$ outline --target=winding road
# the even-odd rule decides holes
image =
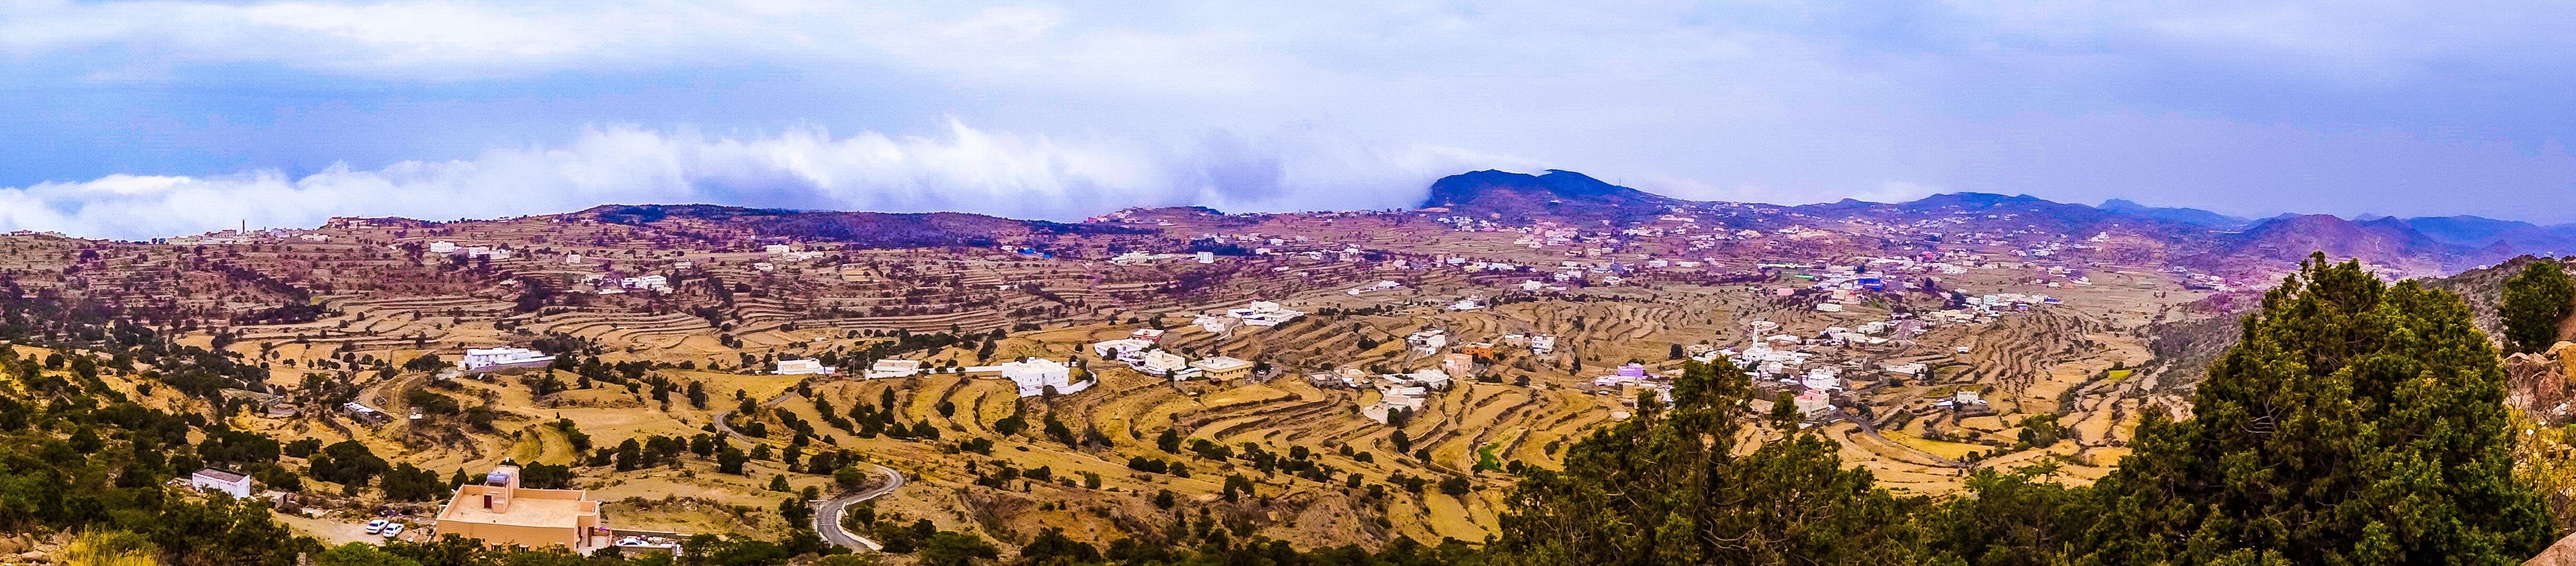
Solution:
[[[900,472],[887,466],[871,463],[879,474],[887,478],[887,482],[879,487],[814,502],[815,510],[812,528],[830,544],[851,548],[865,548],[873,551],[882,550],[882,545],[857,534],[849,532],[842,527],[842,517],[848,506],[863,502],[892,493],[904,485],[906,480]],[[736,440],[747,443],[756,443],[761,441],[735,431],[729,424],[729,417],[735,411],[727,410],[714,415],[713,425],[722,433]],[[787,401],[794,394],[790,391],[760,404],[763,407],[774,407]]]
[[[901,473],[887,466],[872,464],[880,474],[890,479],[888,483],[873,489],[853,493],[817,502],[813,528],[827,541],[836,545],[853,548],[865,547],[870,550],[882,550],[881,545],[864,537],[846,531],[842,526],[842,516],[848,506],[889,494],[904,485],[905,479]]]

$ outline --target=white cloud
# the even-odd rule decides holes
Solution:
[[[482,218],[565,212],[607,203],[705,203],[784,208],[889,211],[966,211],[1022,218],[1071,219],[1131,206],[1203,205],[1236,212],[1402,207],[1417,204],[1429,182],[1440,176],[1486,166],[1528,167],[1524,160],[1421,145],[1381,146],[1324,132],[1296,130],[1264,135],[1214,133],[1188,144],[1103,139],[1071,141],[984,131],[952,122],[942,137],[896,136],[872,132],[838,138],[818,129],[799,129],[760,138],[729,138],[618,127],[593,130],[563,148],[492,150],[470,160],[401,162],[372,172],[339,167],[295,179],[272,170],[217,177],[112,175],[84,182],[53,182],[0,190],[0,229],[50,230],[86,236],[136,239],[200,233],[248,222],[254,226],[305,227],[335,216],[401,216],[429,219]]]
[[[1850,197],[1862,201],[1884,203],[1897,203],[1908,202],[1944,192],[1942,188],[1904,181],[1886,181],[1875,189],[1861,192]]]
[[[2406,197],[2421,186],[2466,187],[2486,193],[2564,191],[2569,82],[2576,36],[2562,32],[2576,3],[2516,0],[2460,5],[2414,1],[2121,3],[2096,0],[1587,2],[1496,1],[1237,3],[1057,0],[986,2],[771,0],[526,1],[0,0],[0,73],[44,93],[48,74],[106,102],[38,101],[95,114],[48,111],[25,132],[98,124],[101,159],[40,178],[81,178],[137,168],[118,145],[172,124],[249,125],[241,142],[186,140],[203,146],[288,147],[266,138],[329,138],[313,126],[342,116],[386,118],[381,152],[323,155],[313,141],[274,151],[182,147],[160,154],[201,159],[141,168],[186,173],[193,164],[462,156],[487,139],[547,139],[585,121],[762,129],[801,119],[847,129],[916,127],[923,116],[952,115],[1019,136],[941,138],[942,149],[906,145],[908,140],[685,139],[666,143],[821,150],[888,144],[922,152],[881,164],[847,153],[778,163],[669,147],[668,166],[692,168],[680,186],[721,182],[725,196],[809,206],[753,193],[758,186],[802,196],[839,183],[867,184],[880,192],[827,203],[972,201],[931,187],[1028,186],[1032,194],[1074,194],[1108,185],[1166,202],[1219,202],[1264,193],[1263,207],[1337,203],[1322,186],[1378,194],[1341,180],[1387,177],[1352,164],[1411,164],[1461,153],[1441,146],[1544,157],[1553,165],[1688,197],[1799,203],[1924,191],[1883,181],[2083,200],[2190,189],[2201,206],[2315,209],[2348,201],[2345,190]],[[2437,162],[2398,161],[2421,171],[2530,171],[2485,182],[2394,183],[2333,139],[2348,132],[2387,138],[2385,155],[2444,148],[2447,134],[2514,142]],[[1286,124],[1323,124],[1363,139],[1422,141],[1343,148],[1312,132],[1236,139],[1198,131],[1274,131]],[[2279,143],[2221,156],[2230,167],[2208,167],[2196,150],[2258,137]],[[2160,122],[2106,133],[2101,116],[2146,116]],[[545,160],[545,152],[521,152],[467,162]],[[1235,192],[1191,193],[1191,183],[1222,185]],[[538,194],[561,208],[592,203]],[[189,182],[256,183],[255,175]]]

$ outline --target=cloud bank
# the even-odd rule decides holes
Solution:
[[[254,227],[309,227],[335,216],[399,216],[427,219],[486,218],[566,212],[609,203],[708,203],[760,207],[901,212],[958,211],[1022,218],[1068,220],[1130,206],[1198,205],[1236,212],[1407,207],[1419,202],[1432,179],[1471,168],[1536,166],[1525,160],[1424,145],[1384,146],[1312,130],[1251,136],[1217,131],[1180,144],[1098,139],[1068,141],[985,131],[952,121],[940,136],[895,136],[871,131],[841,138],[819,128],[801,128],[766,136],[740,138],[624,127],[594,128],[564,147],[492,150],[468,160],[402,162],[369,172],[338,166],[297,179],[272,170],[208,177],[126,175],[0,189],[0,230],[44,230],[91,237],[142,239],[200,233],[248,223]]]
[[[1606,0],[1594,2],[1321,0],[1283,4],[1169,1],[467,0],[0,0],[0,128],[0,187],[90,179],[37,193],[107,184],[260,184],[261,173],[177,181],[152,177],[267,168],[306,173],[332,163],[428,162],[324,177],[402,176],[404,166],[497,178],[456,163],[547,161],[548,151],[487,148],[581,148],[607,141],[580,136],[592,124],[639,124],[683,144],[760,146],[796,135],[714,140],[682,130],[777,132],[808,124],[840,132],[918,132],[952,116],[1027,150],[987,171],[930,172],[906,160],[858,174],[671,148],[689,192],[796,206],[922,206],[948,199],[979,207],[1018,208],[941,193],[995,187],[1069,196],[1114,185],[1144,204],[1224,201],[1290,208],[1356,186],[1358,206],[1384,194],[1367,180],[1404,177],[1418,170],[1356,171],[1365,164],[1415,164],[1442,154],[1514,154],[1674,197],[1790,203],[1911,197],[1934,191],[2021,192],[2073,203],[2115,198],[2257,216],[2285,211],[2417,215],[2473,213],[2544,222],[2576,221],[2576,74],[2576,4],[2561,0],[2125,2],[2089,0]],[[815,147],[887,143],[963,161],[964,135],[936,134],[934,148],[898,136],[823,138]],[[54,196],[23,216],[73,215],[83,205]],[[478,180],[476,186],[581,186],[547,178]],[[842,198],[803,203],[755,194],[762,189]],[[458,208],[427,201],[407,215],[453,214]],[[521,193],[560,206],[591,205],[561,195]],[[848,155],[812,165],[855,167]]]

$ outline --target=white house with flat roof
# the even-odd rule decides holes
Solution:
[[[918,374],[921,370],[923,362],[919,360],[885,359],[874,362],[866,373],[865,378],[870,379],[908,377]]]
[[[1189,360],[1185,357],[1166,351],[1156,350],[1145,353],[1138,362],[1137,368],[1146,373],[1161,376],[1168,376],[1187,367]]]
[[[818,360],[810,359],[796,359],[792,360],[776,360],[774,373],[780,375],[798,375],[821,374],[826,375],[836,373],[836,368],[825,366]]]
[[[1002,363],[998,367],[1002,377],[1014,381],[1022,397],[1043,395],[1046,388],[1051,387],[1059,394],[1068,394],[1082,391],[1094,382],[1088,381],[1077,383],[1070,381],[1070,367],[1060,362],[1045,358],[1031,357],[1020,361]]]
[[[1192,363],[1192,367],[1201,370],[1201,374],[1211,381],[1225,382],[1248,377],[1254,364],[1249,361],[1226,356],[1218,356]]]
[[[208,468],[195,471],[189,478],[189,486],[200,490],[226,493],[235,498],[249,498],[251,494],[251,479],[244,475],[227,471]]]
[[[528,348],[506,348],[468,349],[460,365],[468,372],[479,372],[513,368],[546,367],[556,358]]]

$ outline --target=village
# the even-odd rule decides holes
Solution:
[[[1757,398],[1746,419],[1793,414],[1786,426],[1823,432],[1893,489],[1931,493],[1954,489],[1972,469],[2048,464],[2081,482],[2124,453],[2124,421],[2179,402],[2170,385],[2130,375],[2153,358],[2132,329],[2188,315],[2175,308],[2267,273],[2229,265],[2137,266],[2114,231],[2070,238],[2009,226],[2021,217],[1970,211],[1897,222],[1718,203],[1673,207],[1630,223],[1476,218],[1442,209],[1234,216],[1189,209],[1136,209],[1044,233],[989,229],[970,246],[867,246],[825,237],[702,238],[737,220],[612,208],[576,215],[446,223],[344,218],[310,230],[231,231],[83,255],[79,243],[29,235],[20,270],[70,258],[81,268],[55,282],[19,281],[118,300],[221,310],[279,294],[308,297],[309,310],[199,327],[193,341],[267,364],[273,378],[224,393],[253,406],[238,426],[290,438],[357,442],[390,459],[473,481],[432,505],[389,505],[364,489],[261,491],[287,508],[328,511],[311,528],[407,539],[442,536],[668,549],[695,533],[775,529],[779,518],[739,512],[811,491],[808,504],[995,532],[1122,533],[1118,520],[1159,512],[1148,493],[1214,497],[1265,454],[1307,454],[1293,469],[1270,464],[1249,483],[1274,506],[1244,517],[1274,539],[1340,541],[1357,531],[1478,539],[1490,534],[1510,465],[1552,461],[1570,440],[1665,402],[1685,363],[1727,363],[1745,372]],[[684,447],[669,467],[608,473],[627,444]],[[826,534],[863,547],[881,537],[864,521]],[[174,284],[232,289],[181,297],[154,294]]]

